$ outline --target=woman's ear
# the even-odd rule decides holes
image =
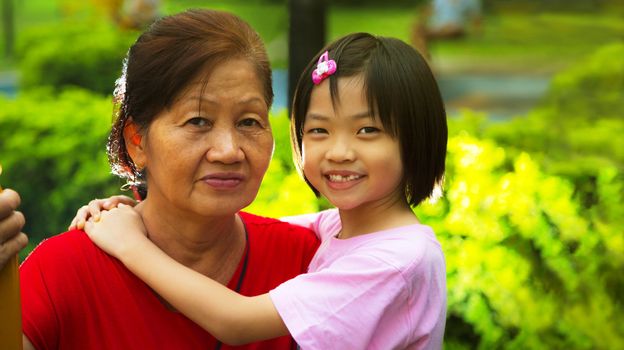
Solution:
[[[145,166],[145,155],[143,137],[137,125],[133,120],[131,116],[126,122],[124,126],[123,133],[126,148],[130,157],[134,163],[137,170],[142,170]]]

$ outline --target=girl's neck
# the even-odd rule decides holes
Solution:
[[[234,214],[222,217],[203,217],[179,215],[152,203],[147,199],[135,207],[142,217],[150,240],[168,255],[180,263],[222,283],[226,285],[235,271],[244,252],[246,241],[244,224],[241,218]]]
[[[398,227],[412,225],[420,223],[418,219],[408,204],[401,201],[401,202],[377,204],[373,205],[363,205],[352,209],[346,210],[339,209],[342,227],[339,238],[344,239]]]

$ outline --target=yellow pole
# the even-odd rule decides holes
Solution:
[[[22,350],[22,335],[21,312],[18,264],[18,257],[16,253],[0,271],[0,348],[10,350]],[[2,168],[0,164],[0,175],[2,172]],[[0,185],[0,192],[3,190]]]

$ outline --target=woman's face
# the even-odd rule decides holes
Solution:
[[[138,155],[147,170],[148,196],[146,200],[162,207],[202,216],[216,216],[233,214],[250,204],[256,196],[262,179],[268,167],[273,149],[273,140],[268,117],[268,107],[265,101],[262,85],[252,65],[244,59],[235,59],[218,65],[211,72],[205,85],[201,74],[181,95],[170,109],[165,109],[154,119],[141,143],[141,150]]]

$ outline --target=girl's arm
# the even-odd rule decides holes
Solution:
[[[252,297],[243,296],[233,291],[205,276],[177,262],[164,253],[145,236],[145,229],[139,215],[130,207],[122,205],[108,212],[103,212],[99,221],[86,223],[85,229],[90,238],[105,251],[121,260],[129,269],[181,312],[225,344],[236,345],[287,335],[288,331],[268,294]]]

